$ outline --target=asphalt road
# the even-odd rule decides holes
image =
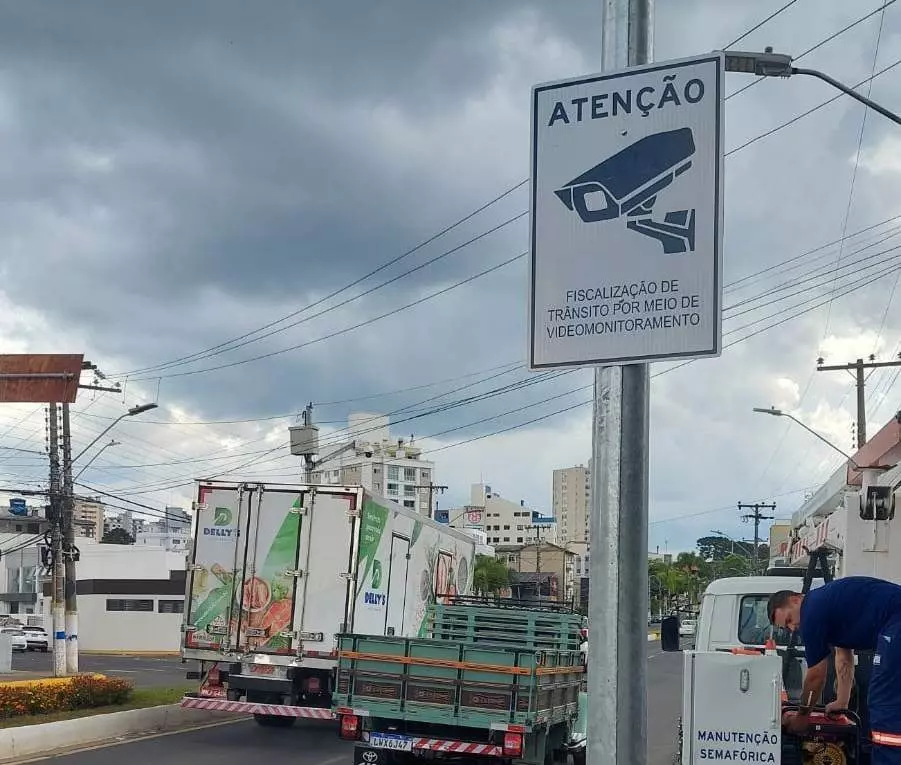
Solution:
[[[180,687],[190,683],[185,676],[190,665],[182,665],[179,657],[155,657],[82,654],[79,658],[79,671],[84,672],[94,672],[129,680],[137,687]],[[38,673],[52,673],[52,653],[27,652],[14,654],[12,660],[12,669],[17,672]]]
[[[122,761],[134,765],[155,765],[161,761],[169,765],[244,765],[248,762],[264,762],[268,765],[350,765],[352,745],[338,740],[333,723],[301,721],[290,730],[262,729],[251,721],[222,725],[140,740],[104,748],[52,758],[61,765],[121,765]],[[671,765],[681,700],[681,654],[665,654],[660,652],[659,644],[648,643],[648,707],[649,765]]]

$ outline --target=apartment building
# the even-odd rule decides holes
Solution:
[[[471,485],[470,504],[462,508],[447,510],[447,520],[454,528],[471,528],[484,531],[488,545],[513,546],[531,543],[538,540],[551,543],[557,543],[557,525],[553,517],[542,516],[540,512],[526,506],[524,500],[514,501],[504,498],[488,484],[480,483]]]
[[[99,542],[105,533],[105,506],[98,498],[88,499],[76,498],[74,502],[74,523],[77,536],[94,539]]]
[[[557,531],[560,544],[565,545],[571,542],[587,542],[590,538],[590,518],[589,514],[591,485],[589,469],[580,465],[553,471],[553,492],[552,503],[553,515],[557,522]]]
[[[435,478],[434,462],[421,459],[422,451],[416,444],[413,435],[408,439],[391,437],[388,416],[368,413],[355,413],[349,416],[347,440],[343,446],[321,446],[324,455],[335,454],[331,459],[326,459],[312,474],[312,481],[317,484],[360,485],[405,507],[429,516],[437,494],[429,489]]]

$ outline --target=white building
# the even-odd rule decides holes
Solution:
[[[590,470],[582,465],[568,468],[553,470],[553,491],[552,500],[553,516],[557,520],[560,543],[564,545],[569,542],[587,542],[590,538],[590,493],[591,489]]]
[[[470,528],[480,530],[486,534],[487,544],[504,546],[528,544],[539,541],[557,544],[557,526],[553,518],[543,517],[539,512],[527,507],[524,500],[515,502],[502,497],[488,485],[480,483],[471,485],[470,505],[446,511],[449,524],[455,528]]]
[[[186,558],[184,552],[173,552],[157,547],[129,545],[101,544],[86,542],[79,545],[81,556],[76,568],[79,617],[79,647],[86,651],[110,651],[160,653],[177,652],[179,648],[184,605]],[[49,629],[52,623],[50,613],[51,592],[49,584],[44,584],[42,602],[45,626]]]
[[[335,456],[324,461],[312,474],[312,482],[318,484],[360,485],[397,502],[407,508],[430,515],[430,494],[432,503],[436,495],[428,488],[434,481],[434,462],[421,459],[422,450],[416,445],[414,439],[392,438],[389,429],[389,417],[382,415],[355,412],[348,419],[348,439],[343,448],[339,446],[321,446],[322,457]]]
[[[28,504],[20,497],[12,497],[8,500],[0,502],[0,597],[0,616],[11,616],[20,617],[35,613],[38,609],[39,576],[41,568],[40,548],[43,543],[43,536],[49,526],[44,514],[44,505]]]
[[[38,595],[40,588],[40,573],[41,569],[40,546],[44,543],[33,534],[2,531],[0,535],[0,549],[6,551],[0,559],[0,616],[12,616],[21,617],[39,612]]]
[[[488,544],[486,532],[473,528],[462,528],[461,531],[471,537],[476,541],[476,546],[475,551],[477,555],[495,557],[495,550],[494,546]]]
[[[135,536],[135,545],[143,547],[147,546],[161,548],[173,552],[180,552],[184,555],[190,550],[191,537],[188,531],[181,530],[161,531],[155,529],[156,524],[152,524],[150,530],[139,530]]]
[[[118,514],[107,514],[104,518],[104,534],[117,529],[125,530],[132,538],[135,538],[139,528],[143,526],[143,522],[140,518],[136,518],[132,511],[125,511]]]

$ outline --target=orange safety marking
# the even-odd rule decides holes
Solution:
[[[467,669],[471,670],[524,676],[533,674],[533,670],[528,668],[493,665],[418,657],[412,657],[374,654],[346,651],[340,651],[337,658],[388,662],[409,665],[417,665],[456,669]],[[584,672],[584,668],[581,664],[570,667],[563,667],[536,669],[534,674],[545,675]]]
[[[901,747],[901,734],[872,731],[871,736],[873,742],[879,745],[897,747]]]

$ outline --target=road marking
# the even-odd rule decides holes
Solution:
[[[147,735],[138,735],[130,737],[125,737],[112,742],[107,742],[71,749],[63,749],[44,755],[25,760],[16,760],[17,765],[25,765],[29,763],[40,762],[61,757],[65,757],[91,751],[95,751],[174,735],[240,723],[246,723],[251,718],[240,718],[240,719],[212,722],[172,731],[168,731]],[[341,758],[329,762],[332,763],[338,762]]]

